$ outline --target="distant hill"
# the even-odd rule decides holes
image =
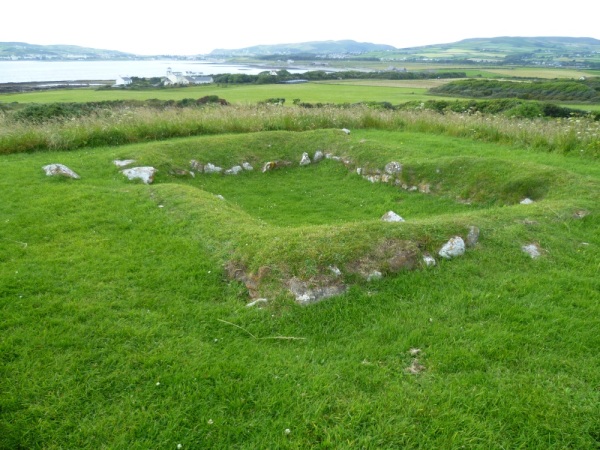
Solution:
[[[135,55],[127,53],[111,50],[94,49],[71,45],[38,45],[19,42],[0,42],[0,60],[24,59],[31,60],[79,60],[83,59],[98,60],[107,60],[130,59],[135,58]]]
[[[397,50],[394,46],[388,45],[356,42],[352,40],[341,40],[335,41],[318,41],[288,44],[264,45],[253,46],[239,49],[217,49],[212,51],[208,56],[251,56],[305,54],[321,55],[326,54],[353,54],[377,51],[382,51]]]

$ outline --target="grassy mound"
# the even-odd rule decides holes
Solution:
[[[0,170],[0,305],[1,311],[0,448],[119,448],[314,448],[343,447],[392,448],[497,447],[592,448],[598,443],[598,338],[599,296],[598,271],[600,170],[595,162],[462,138],[411,132],[360,130],[347,135],[334,129],[301,132],[279,131],[181,138],[119,147],[103,147],[73,151],[3,155]],[[452,236],[465,234],[471,224],[482,230],[479,243],[461,258],[397,273],[392,259],[400,251],[434,254]],[[307,307],[298,306],[288,291],[290,280],[317,285],[332,276],[329,266],[339,267],[346,293]],[[130,158],[159,169],[153,185],[127,181],[111,161]],[[248,161],[256,170],[237,175],[183,174],[192,159],[225,167]],[[358,175],[355,168],[381,169],[392,160],[404,164],[400,184],[371,183]],[[46,177],[40,167],[57,162],[65,164],[82,176],[80,180]],[[344,157],[349,163],[328,160],[302,167],[298,164],[303,151],[313,155],[317,149]],[[270,301],[260,308],[247,308],[249,283]],[[387,277],[368,282],[355,269],[378,267]],[[262,174],[262,163],[275,159],[292,161],[292,165]],[[531,242],[540,246],[543,255],[534,260],[520,249]],[[393,209],[407,222],[383,223],[379,217]],[[530,206],[519,203],[525,196],[535,200]]]

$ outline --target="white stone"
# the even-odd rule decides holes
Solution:
[[[533,200],[529,198],[526,198],[522,200],[521,199],[520,204],[524,205],[528,205],[534,203],[534,201]]]
[[[450,239],[440,250],[438,254],[442,257],[448,259],[459,256],[463,255],[465,252],[465,244],[463,240],[459,235]]]
[[[533,259],[537,258],[541,256],[541,250],[537,244],[529,244],[521,247],[523,252],[527,253],[532,259]]]
[[[238,166],[233,166],[233,167],[225,171],[225,174],[230,175],[236,175],[243,171],[243,169],[241,166],[237,165]]]
[[[204,172],[207,173],[220,173],[224,170],[220,167],[216,166],[211,163],[207,163],[204,167]]]
[[[128,159],[126,160],[115,160],[113,161],[114,165],[118,167],[122,167],[130,165],[134,163],[136,161],[132,159]]]
[[[302,155],[302,157],[300,163],[301,166],[309,165],[311,162],[310,158],[308,154],[309,153],[304,152]]]
[[[324,156],[323,152],[321,150],[317,150],[314,155],[313,157],[313,161],[315,162],[319,162],[319,161],[323,160]]]
[[[245,305],[248,307],[252,307],[262,303],[266,303],[269,301],[265,298],[259,298]]]
[[[329,269],[333,274],[337,276],[341,276],[343,274],[337,266],[329,266]]]
[[[388,211],[388,212],[384,214],[381,218],[382,221],[387,222],[405,222],[405,220],[400,216],[394,212],[392,211]]]
[[[151,184],[154,180],[154,176],[157,171],[154,167],[148,166],[143,166],[141,167],[136,167],[128,169],[122,170],[121,173],[123,174],[130,180],[140,179],[146,184]]]
[[[66,166],[62,164],[52,164],[41,167],[45,172],[47,176],[63,176],[75,179],[80,179],[80,176],[72,170]]]
[[[345,134],[349,135],[347,134],[350,134],[350,130],[346,128],[343,128],[342,130]]]
[[[436,260],[430,255],[427,254],[423,255],[423,261],[427,267],[434,266],[436,265]]]
[[[393,161],[385,165],[384,169],[387,174],[392,175],[396,175],[401,173],[402,171],[402,166],[399,162]]]
[[[383,274],[380,271],[374,270],[372,272],[371,271],[367,277],[367,281],[371,281],[376,280],[383,278]]]
[[[253,171],[254,169],[252,165],[247,162],[244,162],[242,165],[243,169],[247,171]]]

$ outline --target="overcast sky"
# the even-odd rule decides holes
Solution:
[[[580,0],[576,2],[551,2],[547,0],[504,0],[492,2],[467,0],[385,1],[378,0],[357,2],[332,0],[195,0],[143,2],[120,0],[106,0],[99,2],[86,2],[71,0],[4,1],[1,9],[0,42],[23,42],[42,45],[57,44],[73,45],[141,54],[171,54],[185,55],[206,54],[217,48],[236,49],[255,45],[350,39],[355,41],[390,45],[400,48],[432,44],[449,43],[468,38],[507,36],[563,36],[600,38],[600,2],[596,0]]]

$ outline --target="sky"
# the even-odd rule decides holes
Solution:
[[[28,2],[6,1],[0,10],[0,42],[23,42],[42,45],[61,44],[120,51],[142,55],[190,55],[207,54],[216,49],[237,49],[251,46],[348,39],[403,48],[433,44],[450,43],[469,38],[508,36],[559,36],[600,38],[600,3],[596,0],[580,0],[571,4],[541,0],[505,0],[490,2],[468,0],[386,1],[377,0],[356,2],[333,0],[212,0],[148,2],[105,0],[101,2],[84,2],[72,0],[29,0]]]

